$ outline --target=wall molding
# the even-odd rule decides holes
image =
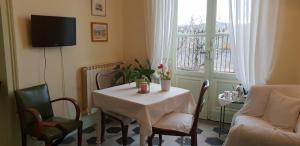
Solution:
[[[1,3],[1,15],[3,31],[3,36],[8,36],[3,38],[4,43],[5,55],[5,61],[7,65],[8,71],[7,69],[8,77],[9,81],[10,79],[10,85],[7,86],[11,86],[11,89],[8,90],[13,90],[18,89],[19,85],[18,75],[17,60],[16,44],[15,35],[14,23],[13,12],[13,5],[11,0],[3,0]]]

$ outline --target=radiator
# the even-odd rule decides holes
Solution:
[[[84,67],[81,68],[82,87],[82,109],[83,113],[88,114],[92,113],[96,110],[92,108],[92,92],[97,89],[96,84],[96,74],[99,72],[105,72],[110,71],[118,65],[124,64],[121,62],[115,62],[117,63],[112,63],[106,64],[96,65]]]

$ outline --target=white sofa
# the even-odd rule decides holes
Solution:
[[[266,106],[270,104],[268,100],[274,99],[274,97],[270,98],[271,93],[273,95],[274,91],[279,92],[287,96],[293,97],[300,98],[300,85],[265,85],[263,86],[253,86],[250,91],[249,95],[245,104],[240,111],[235,114],[232,121],[232,125],[228,135],[223,145],[226,146],[300,146],[300,123],[299,112],[297,117],[295,117],[295,125],[292,130],[288,130],[280,128],[269,122],[264,118],[266,114]],[[276,118],[286,118],[278,116],[283,114],[276,113],[276,109],[272,116]],[[288,112],[294,107],[287,107],[285,110]],[[281,120],[288,120],[286,119],[278,119]],[[267,113],[270,113],[269,109]],[[282,110],[280,108],[280,113]]]

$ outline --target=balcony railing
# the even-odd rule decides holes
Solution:
[[[199,33],[201,34],[190,35],[192,34],[184,34],[178,35],[177,40],[177,69],[181,70],[194,71],[203,71],[205,66],[206,49],[205,48],[206,38],[204,33]],[[214,55],[214,72],[232,73],[234,72],[233,67],[232,61],[231,57],[232,55],[229,43],[229,35],[226,33],[218,33],[215,37],[213,46],[214,50],[213,49]]]

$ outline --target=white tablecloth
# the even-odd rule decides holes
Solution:
[[[144,145],[144,141],[146,137],[151,135],[152,131],[152,125],[159,120],[162,116],[166,114],[174,111],[193,114],[195,106],[195,102],[192,96],[190,91],[182,88],[171,87],[169,91],[161,91],[161,88],[159,84],[151,83],[150,88],[150,93],[146,94],[141,94],[137,93],[138,88],[135,88],[135,83],[131,83],[104,89],[98,90],[93,91],[93,95],[92,102],[94,107],[124,115],[125,116],[136,119],[140,126],[141,140],[141,145]]]

